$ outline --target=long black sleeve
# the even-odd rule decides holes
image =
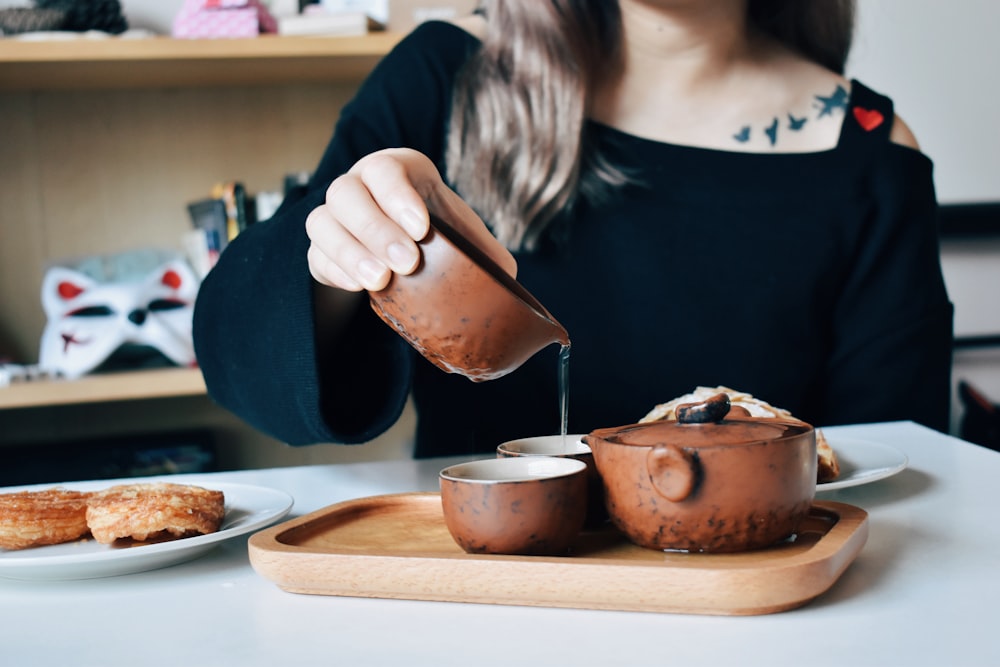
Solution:
[[[411,349],[364,307],[360,310],[341,341],[316,341],[311,279],[306,260],[308,241],[303,222],[310,211],[322,202],[329,183],[363,156],[386,147],[410,146],[439,161],[443,145],[444,120],[449,104],[454,71],[477,42],[448,24],[431,22],[419,27],[382,60],[342,111],[333,135],[306,191],[285,202],[272,219],[251,226],[230,243],[200,288],[194,323],[196,354],[212,398],[258,429],[293,445],[321,442],[359,443],[371,440],[396,422],[408,396],[413,361]],[[317,345],[335,345],[326,368],[318,367]]]

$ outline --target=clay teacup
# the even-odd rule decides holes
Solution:
[[[381,319],[394,329],[427,359],[443,370],[464,375],[474,381],[491,380],[510,373],[541,349],[554,342],[569,345],[568,333],[531,294],[478,247],[442,219],[432,216],[430,233],[419,243],[423,258],[416,271],[408,275],[394,274],[385,289],[370,293],[371,306]]]
[[[705,402],[678,407],[678,421],[658,421],[597,430],[583,438],[594,451],[595,462],[605,485],[607,507],[613,523],[634,543],[649,548],[709,552],[734,552],[769,547],[793,535],[808,513],[814,498],[817,460],[814,427],[799,421],[755,418],[745,415],[729,415],[729,397],[723,393]]]
[[[585,523],[585,528],[598,528],[609,520],[604,501],[603,485],[595,464],[591,448],[583,442],[581,434],[568,434],[564,436],[560,435],[527,437],[502,443],[496,449],[498,457],[548,456],[572,458],[584,462],[587,466],[588,487],[587,492],[587,509]]]
[[[487,554],[543,555],[560,555],[566,553],[581,530],[585,516],[586,490],[586,466],[583,462],[568,458],[540,457],[517,457],[480,460],[451,466],[441,471],[439,476],[442,505],[446,526],[457,544],[468,553]]]

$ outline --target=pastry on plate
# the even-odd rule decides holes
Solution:
[[[742,408],[752,417],[789,419],[801,421],[792,415],[790,411],[776,407],[745,392],[740,392],[725,386],[711,387],[699,386],[692,392],[656,406],[640,419],[640,423],[662,420],[676,420],[676,407],[688,403],[700,402],[720,393],[726,393],[729,397],[731,405]],[[834,451],[820,429],[816,427],[817,453],[818,462],[817,471],[817,483],[833,482],[839,475],[839,463]]]
[[[88,501],[86,513],[87,523],[95,539],[102,543],[112,543],[121,538],[140,542],[167,540],[217,532],[224,517],[224,492],[188,485],[160,482],[117,485],[93,494]]]
[[[80,538],[89,532],[86,517],[88,493],[57,488],[36,491],[28,491],[0,494],[0,549],[17,550],[72,541]]]
[[[817,451],[818,458],[817,479],[818,483],[832,482],[838,478],[840,473],[840,467],[839,462],[833,449],[823,434],[821,429],[816,429]]]

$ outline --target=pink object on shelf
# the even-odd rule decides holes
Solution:
[[[277,33],[277,25],[275,20],[259,0],[186,0],[174,20],[172,34],[176,38],[233,38],[252,37],[262,33]]]

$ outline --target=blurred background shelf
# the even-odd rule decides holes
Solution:
[[[29,366],[39,360],[39,343],[46,321],[38,293],[46,267],[59,260],[151,248],[180,250],[180,239],[192,228],[185,204],[207,197],[214,182],[240,181],[248,193],[281,192],[287,175],[305,173],[317,166],[342,110],[368,74],[419,20],[414,11],[424,5],[393,0],[391,29],[358,36],[259,36],[254,38],[177,40],[167,36],[183,0],[131,0],[121,3],[133,33],[115,37],[72,36],[56,39],[0,38],[0,164],[0,234],[0,359]],[[360,448],[329,444],[293,448],[244,422],[211,401],[198,370],[173,368],[92,375],[73,381],[45,381],[0,388],[0,452],[8,469],[19,465],[10,457],[24,453],[21,473],[38,472],[28,462],[38,462],[46,474],[97,476],[89,470],[93,453],[189,443],[193,435],[210,434],[219,470],[410,457],[415,413],[409,405],[397,427]],[[459,13],[471,12],[475,0],[450,0],[439,4],[454,4]]]
[[[280,190],[285,174],[312,169],[317,164],[343,106],[352,98],[360,82],[403,35],[382,31],[358,37],[285,37],[268,35],[250,39],[177,40],[166,37],[30,41],[0,38],[0,142],[5,166],[0,191],[0,355],[20,365],[36,363],[45,320],[38,293],[46,265],[62,258],[109,254],[139,248],[179,249],[179,241],[192,225],[184,204],[206,197],[213,182],[239,179],[251,193]],[[409,425],[366,447],[346,448],[335,444],[293,449],[246,424],[210,401],[198,369],[159,369],[87,376],[79,380],[35,382],[0,388],[0,452],[29,451],[35,459],[62,460],[54,445],[90,450],[95,444],[211,431],[221,469],[294,465],[335,460],[399,457]]]
[[[205,395],[206,389],[200,370],[185,368],[166,368],[90,375],[74,380],[59,379],[19,382],[0,388],[0,410],[134,400]]]
[[[36,41],[0,40],[0,91],[114,89],[283,84],[298,82],[351,81],[361,79],[403,36],[389,32],[374,32],[363,36],[314,37],[265,35],[244,39],[182,40],[165,37],[74,39]]]
[[[0,300],[0,353],[16,363],[35,363],[44,320],[37,289],[46,265],[63,258],[110,254],[143,247],[179,248],[180,239],[191,227],[184,203],[205,197],[212,183],[238,179],[252,192],[281,190],[283,175],[311,169],[317,163],[341,109],[374,66],[401,38],[395,33],[375,32],[360,36],[314,37],[261,36],[247,39],[181,40],[164,37],[124,38],[76,38],[36,41],[0,38],[0,143],[8,169],[0,181]]]

